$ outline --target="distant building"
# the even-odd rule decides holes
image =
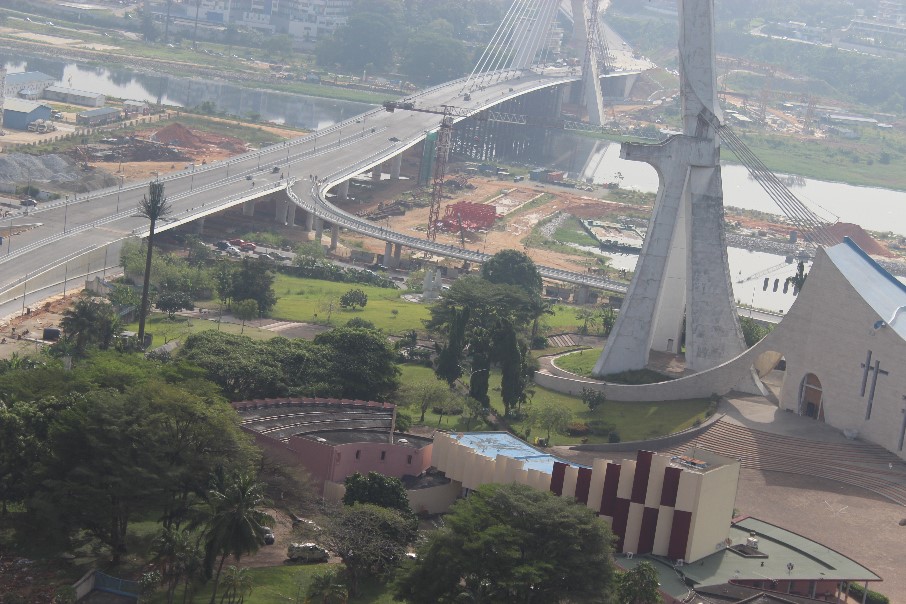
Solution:
[[[103,107],[106,102],[106,98],[104,94],[60,86],[50,86],[45,89],[43,95],[45,99],[69,104],[73,104],[91,107]]]
[[[24,131],[28,129],[28,125],[39,120],[51,120],[52,109],[48,105],[37,102],[22,99],[12,98],[4,98],[3,119],[3,127],[15,130],[20,130]]]
[[[146,102],[141,101],[127,100],[123,102],[123,110],[126,116],[147,115],[150,113],[150,109]]]
[[[99,108],[78,113],[76,117],[76,123],[82,125],[95,126],[109,123],[121,120],[122,116],[121,110],[115,107],[103,107]]]
[[[285,17],[286,32],[298,40],[301,46],[306,47],[312,46],[318,41],[333,34],[340,27],[346,24],[349,12],[353,4],[353,0],[293,0],[289,2],[281,2],[281,10],[287,10],[281,16]]]
[[[7,74],[3,92],[3,96],[8,97],[13,97],[18,96],[23,98],[38,99],[46,88],[56,84],[56,79],[41,72],[33,71],[35,72],[11,73]]]

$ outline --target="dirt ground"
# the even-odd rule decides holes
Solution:
[[[39,308],[33,308],[29,315],[0,318],[0,359],[9,359],[15,352],[21,356],[39,351],[44,344],[40,340],[45,327],[59,327],[63,312],[73,301],[77,296],[77,292],[73,289],[65,298],[61,295],[55,296],[44,301]]]
[[[445,198],[444,205],[461,201],[482,203],[501,194],[504,190],[513,192],[507,196],[526,202],[540,194],[550,193],[555,198],[541,206],[528,209],[516,209],[503,219],[498,220],[498,227],[486,233],[467,234],[466,248],[492,254],[504,249],[523,249],[523,240],[538,223],[558,211],[566,211],[585,218],[600,217],[624,204],[599,199],[596,192],[589,193],[534,183],[519,183],[482,177],[473,177],[468,180],[476,188],[467,189]],[[543,249],[531,248],[526,250],[536,262],[549,266],[572,270],[584,271],[589,259]],[[394,216],[381,223],[401,232],[423,236],[428,218],[428,207],[409,210],[404,216]],[[361,212],[375,208],[379,201],[388,201],[398,198],[404,191],[413,187],[412,181],[399,181],[398,184],[381,185],[367,204],[348,203],[339,205],[348,211]],[[347,242],[358,241],[362,248],[377,253],[384,253],[384,244],[380,241],[348,234],[343,237]],[[452,245],[460,245],[459,233],[439,232],[436,241]]]

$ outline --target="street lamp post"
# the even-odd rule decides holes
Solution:
[[[125,176],[121,174],[119,177],[120,180],[119,187],[117,194],[117,203],[115,212],[117,213],[119,212],[120,200],[120,193],[122,189],[124,182]]]
[[[63,231],[64,235],[66,233],[68,213],[68,209],[69,195],[65,195],[64,216],[64,222]]]

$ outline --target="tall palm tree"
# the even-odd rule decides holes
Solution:
[[[243,555],[257,551],[264,541],[264,527],[273,525],[273,519],[267,514],[259,509],[264,503],[263,487],[251,474],[237,474],[224,484],[208,493],[208,498],[211,514],[207,530],[205,565],[209,573],[213,571],[215,561],[219,556],[210,603],[214,604],[222,570],[227,557],[232,556],[238,564]]]
[[[315,604],[346,604],[349,598],[348,589],[345,582],[334,569],[314,575],[308,590],[308,600]]]
[[[139,311],[139,326],[138,339],[140,348],[144,346],[145,324],[149,308],[149,294],[151,267],[155,229],[157,221],[167,216],[170,212],[172,207],[164,195],[164,184],[158,180],[150,183],[150,194],[143,197],[139,204],[139,214],[150,220],[150,226],[147,244],[145,272],[143,282],[141,305]]]

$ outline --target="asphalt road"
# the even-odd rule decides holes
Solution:
[[[299,178],[294,190],[303,197],[311,193],[310,175],[324,182],[320,192],[419,143],[428,131],[438,128],[441,116],[401,110],[391,113],[377,109],[312,134],[246,154],[162,177],[173,212],[160,231],[272,192],[289,180]],[[63,282],[66,272],[86,273],[102,264],[106,245],[107,266],[117,265],[119,243],[130,237],[144,234],[148,221],[137,214],[138,203],[148,189],[148,181],[142,181],[40,205],[10,218],[2,227],[32,226],[6,239],[0,253],[0,316],[8,315],[9,303],[32,290]],[[478,110],[530,91],[571,81],[576,77],[568,72],[548,70],[546,76],[530,72],[514,79],[513,74],[484,80],[482,89],[473,91],[469,102],[460,97],[461,81],[450,82],[409,97],[421,107],[438,107],[445,104]],[[397,239],[396,234],[415,245],[422,241],[385,230],[382,239]],[[372,224],[356,219],[360,224],[346,224],[374,235]],[[321,203],[317,213],[331,217],[336,209]],[[575,275],[582,282],[589,277]]]

